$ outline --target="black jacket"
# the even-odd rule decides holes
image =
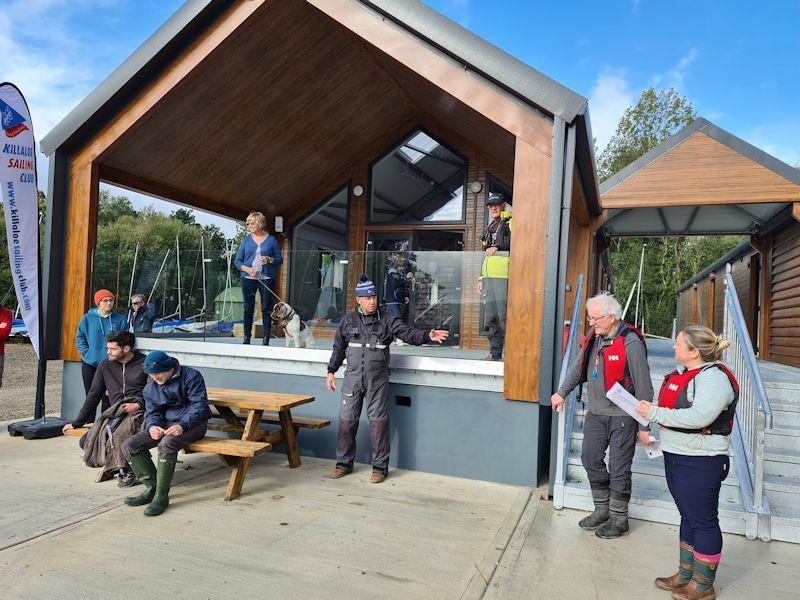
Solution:
[[[388,363],[389,351],[389,346],[396,336],[404,342],[413,345],[421,345],[430,341],[429,330],[415,329],[406,324],[399,316],[391,314],[387,311],[379,309],[376,313],[369,315],[362,315],[357,310],[347,313],[340,322],[334,339],[333,350],[327,369],[329,373],[335,373],[341,366],[345,358],[350,343],[363,344],[371,344],[376,342],[384,347],[382,353]]]
[[[83,406],[78,416],[72,423],[75,428],[82,427],[88,422],[94,422],[97,407],[105,393],[108,394],[111,406],[125,399],[138,402],[142,408],[144,407],[143,396],[143,389],[148,379],[143,370],[145,355],[135,350],[132,359],[124,364],[117,361],[102,360],[99,364]]]

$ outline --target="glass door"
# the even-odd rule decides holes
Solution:
[[[462,268],[463,232],[417,230],[415,231],[370,233],[368,240],[367,273],[378,288],[379,300],[383,303],[403,296],[395,291],[404,284],[408,291],[409,301],[403,311],[403,319],[414,327],[424,329],[448,329],[451,334],[445,345],[458,346],[460,339],[460,331]]]

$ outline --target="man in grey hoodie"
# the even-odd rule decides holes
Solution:
[[[631,469],[636,443],[649,444],[649,431],[607,398],[606,392],[617,382],[639,400],[652,401],[653,391],[643,334],[634,327],[621,321],[622,310],[618,301],[609,294],[603,293],[588,300],[586,304],[587,316],[591,328],[580,351],[571,357],[565,379],[558,391],[550,398],[553,410],[560,410],[566,397],[575,388],[585,382],[587,386],[588,398],[586,415],[584,419],[581,459],[589,480],[595,509],[593,513],[579,522],[582,529],[595,530],[597,536],[606,539],[615,538],[628,533],[629,529],[627,518],[632,476]],[[609,453],[608,466],[605,461],[606,448]]]

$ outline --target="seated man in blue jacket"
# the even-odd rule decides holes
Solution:
[[[211,414],[204,379],[197,370],[179,364],[177,360],[160,351],[154,351],[145,358],[144,371],[150,379],[143,391],[146,413],[144,430],[129,438],[123,445],[122,450],[137,478],[146,488],[141,494],[125,498],[125,504],[132,506],[148,505],[144,512],[148,517],[162,514],[168,505],[168,495],[176,464],[178,451],[187,445],[204,437]],[[152,462],[149,450],[158,447],[158,469]]]

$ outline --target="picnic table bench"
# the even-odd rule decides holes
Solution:
[[[226,501],[235,500],[240,494],[252,459],[262,453],[271,451],[274,445],[284,443],[290,468],[297,468],[301,463],[296,434],[300,428],[320,429],[329,425],[330,420],[291,416],[291,409],[315,401],[313,396],[215,388],[207,388],[209,404],[217,411],[213,416],[224,420],[223,424],[209,423],[208,430],[230,433],[241,433],[241,438],[235,439],[207,436],[185,446],[184,453],[209,452],[217,454],[226,466],[233,467],[225,497]],[[66,435],[81,436],[90,428],[86,427],[67,430]],[[280,429],[269,431],[264,429],[265,424],[280,425]]]

